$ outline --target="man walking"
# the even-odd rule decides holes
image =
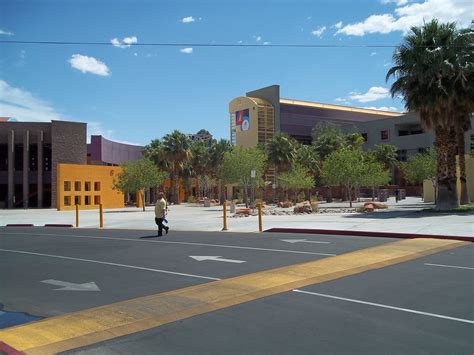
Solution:
[[[155,223],[157,224],[158,228],[158,237],[162,236],[162,231],[164,228],[167,235],[168,233],[169,227],[163,225],[163,222],[166,216],[167,212],[167,202],[164,197],[164,193],[163,192],[159,192],[158,197],[158,199],[155,206]]]

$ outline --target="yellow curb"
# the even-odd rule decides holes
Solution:
[[[0,331],[0,340],[19,351],[29,354],[50,354],[69,350],[126,335],[142,331],[187,318],[251,301],[264,297],[319,283],[385,267],[442,251],[470,244],[462,241],[418,238],[399,241],[348,253],[333,257],[283,267],[189,287],[149,296],[142,297],[54,317],[6,329]]]

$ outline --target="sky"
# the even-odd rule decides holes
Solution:
[[[462,0],[331,0],[172,0],[168,1],[154,0],[0,0],[0,117],[13,117],[19,121],[66,120],[88,123],[88,135],[100,134],[109,139],[142,146],[176,129],[186,133],[195,133],[204,127],[216,138],[229,138],[229,122],[228,103],[234,98],[261,87],[278,84],[283,98],[396,111],[404,111],[403,102],[398,98],[392,99],[389,92],[391,82],[384,81],[396,45],[400,45],[410,27],[437,18],[441,21],[457,22],[459,28],[468,27],[474,17],[474,2]],[[5,43],[7,41],[98,42],[106,45],[79,44],[68,45]],[[296,44],[321,46],[313,48],[291,48],[271,47],[278,44]],[[201,47],[196,44],[259,45],[255,47]],[[155,43],[178,44],[174,46],[151,46]]]

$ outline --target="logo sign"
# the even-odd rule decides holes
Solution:
[[[244,109],[246,110],[237,111],[235,114],[235,122],[236,128],[240,130],[241,131],[245,131],[249,130],[250,126],[250,120],[249,109]]]

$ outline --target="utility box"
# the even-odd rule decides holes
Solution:
[[[378,201],[381,202],[386,202],[389,196],[389,190],[385,189],[380,189],[378,192]]]

